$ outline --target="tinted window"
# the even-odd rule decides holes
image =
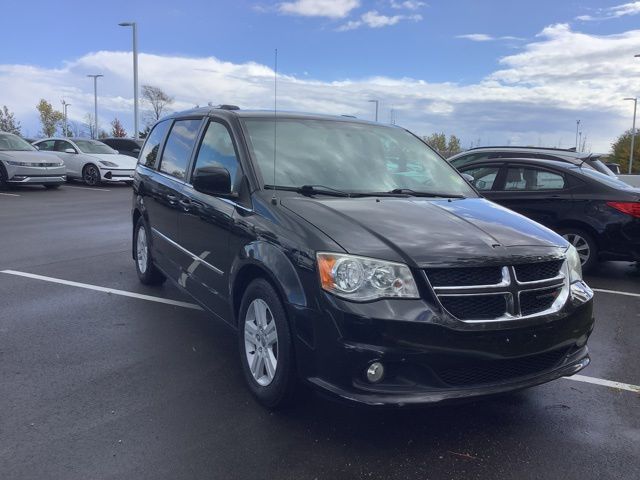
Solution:
[[[505,186],[505,190],[524,190],[528,191],[547,190],[556,190],[565,188],[565,180],[562,175],[544,170],[522,167],[510,167],[507,171]]]
[[[234,147],[231,136],[226,127],[219,123],[215,122],[210,122],[208,126],[197,156],[194,169],[213,166],[226,168],[229,171],[231,179],[231,185],[235,187],[238,176],[238,163]]]
[[[456,168],[459,169],[473,161],[477,160],[481,160],[489,158],[490,153],[476,153],[460,157],[449,162]]]
[[[160,165],[160,171],[168,174],[182,180],[186,179],[186,170],[199,128],[201,121],[200,119],[191,119],[189,120],[181,120],[175,121],[172,127],[162,155],[162,159]]]
[[[49,140],[38,143],[37,146],[40,150],[47,151],[52,151],[54,150],[55,142],[54,140]]]
[[[144,165],[151,168],[155,167],[157,155],[162,142],[165,137],[170,124],[170,121],[163,121],[155,126],[147,138],[140,156],[139,162]]]
[[[55,142],[55,145],[54,150],[60,152],[65,152],[66,149],[72,149],[75,151],[77,150],[68,142],[59,140]]]
[[[479,190],[491,190],[493,187],[496,178],[499,171],[499,167],[495,166],[484,166],[469,169],[464,171],[465,174],[468,174],[474,177],[474,186]]]

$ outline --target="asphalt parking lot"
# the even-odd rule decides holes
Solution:
[[[596,291],[596,328],[590,342],[592,363],[578,380],[563,379],[526,391],[466,404],[416,409],[366,409],[335,403],[312,394],[290,411],[271,413],[256,404],[243,384],[234,334],[193,305],[190,300],[169,283],[157,289],[139,285],[130,253],[130,187],[114,185],[91,189],[73,183],[53,192],[35,187],[0,192],[0,478],[7,479],[165,479],[243,478],[266,479],[346,479],[357,478],[406,479],[475,478],[508,479],[640,479],[640,378],[638,343],[640,336],[640,276],[630,263],[608,263],[586,279]]]

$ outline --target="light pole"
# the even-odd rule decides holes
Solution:
[[[623,100],[630,100],[634,101],[634,108],[632,128],[631,139],[631,144],[629,162],[628,174],[632,174],[632,167],[634,156],[635,139],[636,131],[635,125],[636,121],[637,101],[637,97],[628,97]]]
[[[92,138],[96,139],[99,135],[98,130],[98,114],[97,91],[97,79],[104,76],[101,74],[90,74],[86,76],[93,78],[94,86],[94,133]]]
[[[378,122],[378,114],[379,104],[379,100],[375,99],[371,99],[373,100],[368,100],[368,102],[372,102],[375,103],[375,121]]]
[[[138,63],[137,40],[137,26],[136,22],[121,22],[118,26],[127,27],[132,26],[133,44],[133,67],[134,89],[134,138],[138,139],[139,134],[138,117]]]
[[[64,136],[67,137],[69,136],[67,116],[67,108],[72,104],[68,104],[63,98],[62,103],[63,107],[64,125]]]
[[[578,150],[578,142],[579,130],[579,126],[581,122],[582,121],[578,120],[576,122],[576,144],[575,148],[577,152]]]

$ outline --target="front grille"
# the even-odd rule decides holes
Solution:
[[[497,295],[477,295],[455,296],[441,296],[440,300],[445,309],[454,316],[461,320],[470,320],[474,319],[481,320],[486,320],[501,317],[506,313],[507,308],[505,294]]]
[[[537,314],[544,311],[555,312],[562,308],[561,302],[555,302],[559,295],[567,297],[564,268],[562,258],[526,264],[480,267],[427,268],[425,273],[443,309],[457,319],[468,322],[493,320],[506,321]]]
[[[538,290],[524,291],[520,293],[520,306],[522,315],[532,315],[549,309],[562,290],[562,285]]]
[[[475,362],[471,365],[434,369],[437,376],[446,384],[456,387],[464,387],[503,382],[544,372],[552,369],[559,364],[565,352],[561,350],[548,352],[532,356],[505,360],[483,361]]]
[[[433,287],[458,286],[487,285],[492,285],[500,283],[502,279],[502,267],[499,266],[495,267],[475,267],[453,268],[446,268],[428,269],[426,273]]]
[[[514,267],[516,275],[518,281],[523,282],[528,282],[546,279],[553,278],[558,276],[564,260],[553,260],[553,261],[516,265]]]

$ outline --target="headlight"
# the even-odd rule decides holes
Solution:
[[[7,160],[7,162],[9,165],[18,166],[25,166],[27,167],[31,166],[35,166],[31,163],[27,162],[19,162],[15,161]]]
[[[419,298],[418,290],[412,274],[409,268],[403,264],[350,255],[329,253],[317,253],[317,259],[322,289],[343,298],[356,301],[364,301],[382,298]]]
[[[110,161],[103,160],[99,160],[99,163],[104,166],[111,168],[118,167],[118,164],[115,163]]]
[[[566,252],[568,271],[569,269],[569,282],[572,283],[582,280],[582,274],[581,261],[578,253],[576,249],[573,245],[569,245],[569,246]]]

